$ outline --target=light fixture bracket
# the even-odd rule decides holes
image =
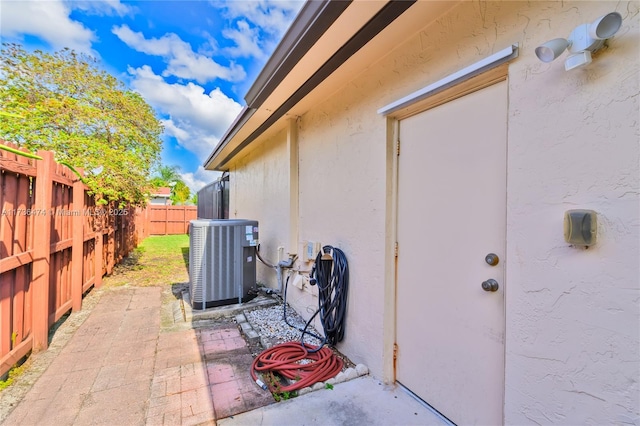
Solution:
[[[589,34],[589,29],[591,24],[582,24],[575,28],[570,35],[568,39],[570,43],[568,49],[570,53],[578,53],[584,51],[588,51],[593,52],[602,47],[605,41],[591,38]]]

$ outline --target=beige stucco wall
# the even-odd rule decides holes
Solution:
[[[288,242],[290,217],[289,210],[289,184],[287,134],[288,130],[284,129],[272,137],[255,144],[251,151],[240,156],[233,166],[230,171],[230,205],[229,214],[230,218],[258,220],[259,224],[259,233],[260,251],[266,260],[275,264],[278,260],[278,248],[282,247],[287,250]],[[277,288],[276,271],[257,262],[257,281],[273,288]]]
[[[375,113],[374,106],[356,90],[350,87],[344,89],[344,96],[335,97],[302,117],[300,124],[299,154],[300,158],[300,238],[338,247],[344,251],[349,261],[350,280],[345,339],[339,346],[355,363],[366,363],[374,373],[380,375],[382,368],[384,288],[385,218],[385,155],[384,120]],[[306,300],[307,304],[314,303],[317,308],[317,300]]]
[[[375,110],[518,41],[521,55],[511,63],[509,73],[508,174],[507,207],[505,422],[509,424],[538,423],[601,424],[639,419],[640,253],[640,191],[639,76],[639,2],[600,2],[465,2],[437,20],[299,119],[299,238],[342,247],[349,259],[351,272],[346,340],[338,347],[355,362],[365,362],[377,378],[385,372],[384,350],[393,341],[384,341],[385,309],[393,300],[385,300],[385,283],[387,200],[389,196],[387,174],[392,157],[388,155],[387,122]],[[261,220],[261,241],[269,245],[269,253],[288,240],[287,226],[269,219],[276,213],[287,216],[286,180],[277,169],[288,162],[286,143],[260,144],[232,170],[232,215],[235,207],[239,216]],[[594,62],[587,68],[564,72],[563,57],[548,65],[536,60],[534,47],[552,38],[566,37],[574,27],[615,9],[623,15],[623,27],[606,50],[594,56]],[[587,250],[570,247],[563,241],[562,220],[565,209],[586,208],[599,212],[598,245]],[[290,299],[298,311],[305,316],[318,302],[308,292],[293,288]]]
[[[522,57],[510,70],[507,247],[508,267],[506,358],[506,420],[513,424],[525,422],[591,424],[640,422],[640,396],[638,388],[640,377],[640,287],[639,178],[640,144],[638,95],[640,62],[638,14],[640,3],[580,2],[537,12],[522,12],[530,20],[524,53],[530,52],[531,46],[570,32],[575,25],[592,20],[615,9],[623,15],[623,27],[606,51],[594,56],[594,61],[587,69],[565,72],[562,63],[542,64],[531,54]],[[562,236],[562,220],[565,209],[590,208],[598,213],[598,244],[588,250],[567,246]]]

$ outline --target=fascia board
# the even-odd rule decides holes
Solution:
[[[245,96],[245,100],[248,106],[258,108],[273,91],[287,76],[303,57],[308,54],[316,43],[351,4],[351,0],[345,1],[307,1],[280,42]]]
[[[288,97],[279,93],[277,101],[272,104],[270,98],[268,108],[263,105],[256,105],[246,109],[254,111],[251,115],[242,120],[237,119],[222,139],[205,164],[205,168],[209,170],[224,170],[224,166],[238,153],[287,114],[289,110],[312,91],[370,40],[414,4],[416,0],[402,1],[376,2],[378,7],[373,8],[366,2],[353,2],[359,6],[352,10],[363,10],[371,12],[371,16],[365,16],[362,26],[355,26],[354,35],[347,39],[343,39],[339,45],[323,53],[329,57],[326,61],[311,69],[306,71],[309,76],[306,80],[293,83],[288,79],[291,70],[275,89],[287,86]],[[313,50],[306,52],[306,57],[311,57],[317,53]],[[266,96],[265,101],[273,95],[273,91]],[[255,92],[251,96],[263,96]],[[240,116],[247,115],[244,110]],[[260,111],[259,115],[254,113]]]
[[[216,170],[220,163],[215,161],[223,150],[227,147],[232,138],[240,131],[255,113],[256,110],[245,106],[238,115],[222,137],[217,145],[204,163],[204,168],[207,170]]]
[[[331,27],[298,61],[278,82],[262,100],[260,104],[254,104],[253,107],[269,109],[275,111],[285,102],[320,69],[374,17],[389,3],[384,1],[370,1],[366,2],[354,2],[350,8],[343,12]]]

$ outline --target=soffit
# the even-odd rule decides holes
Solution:
[[[235,134],[227,138],[226,144],[204,166],[211,170],[226,170],[240,145],[265,123],[314,73],[389,2],[385,1],[361,1],[355,0],[287,75],[258,108],[250,110],[252,114]],[[303,115],[311,108],[333,94],[359,74],[373,65],[413,35],[428,25],[448,10],[457,5],[461,1],[419,1],[399,16],[323,81],[260,134],[260,139],[267,138],[282,129],[288,119]]]
[[[245,123],[226,141],[226,145],[207,161],[205,168],[211,170],[225,170],[226,163],[219,161],[228,157],[239,144],[250,136],[306,81],[343,45],[383,7],[389,2],[387,1],[376,1],[356,0],[338,17],[330,27],[320,38],[303,56],[294,67],[257,109],[250,105],[240,114],[246,114],[247,118]],[[285,120],[293,115],[285,114]]]
[[[300,60],[281,83],[262,104],[261,108],[274,111],[278,108],[325,63],[374,16],[386,5],[387,1],[354,1],[338,18],[330,28]]]
[[[296,116],[301,116],[315,105],[334,94],[355,77],[371,67],[432,22],[460,3],[460,1],[418,1],[411,8],[401,15],[327,78],[302,100],[289,110],[289,115]]]

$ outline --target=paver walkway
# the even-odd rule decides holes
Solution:
[[[117,288],[106,291],[91,313],[55,359],[5,421],[5,425],[92,425],[169,424],[174,425],[215,424],[215,420],[269,404],[274,402],[271,394],[258,388],[248,374],[252,357],[235,324],[211,325],[195,329],[188,324],[183,327],[164,329],[161,325],[161,287],[143,288]]]

